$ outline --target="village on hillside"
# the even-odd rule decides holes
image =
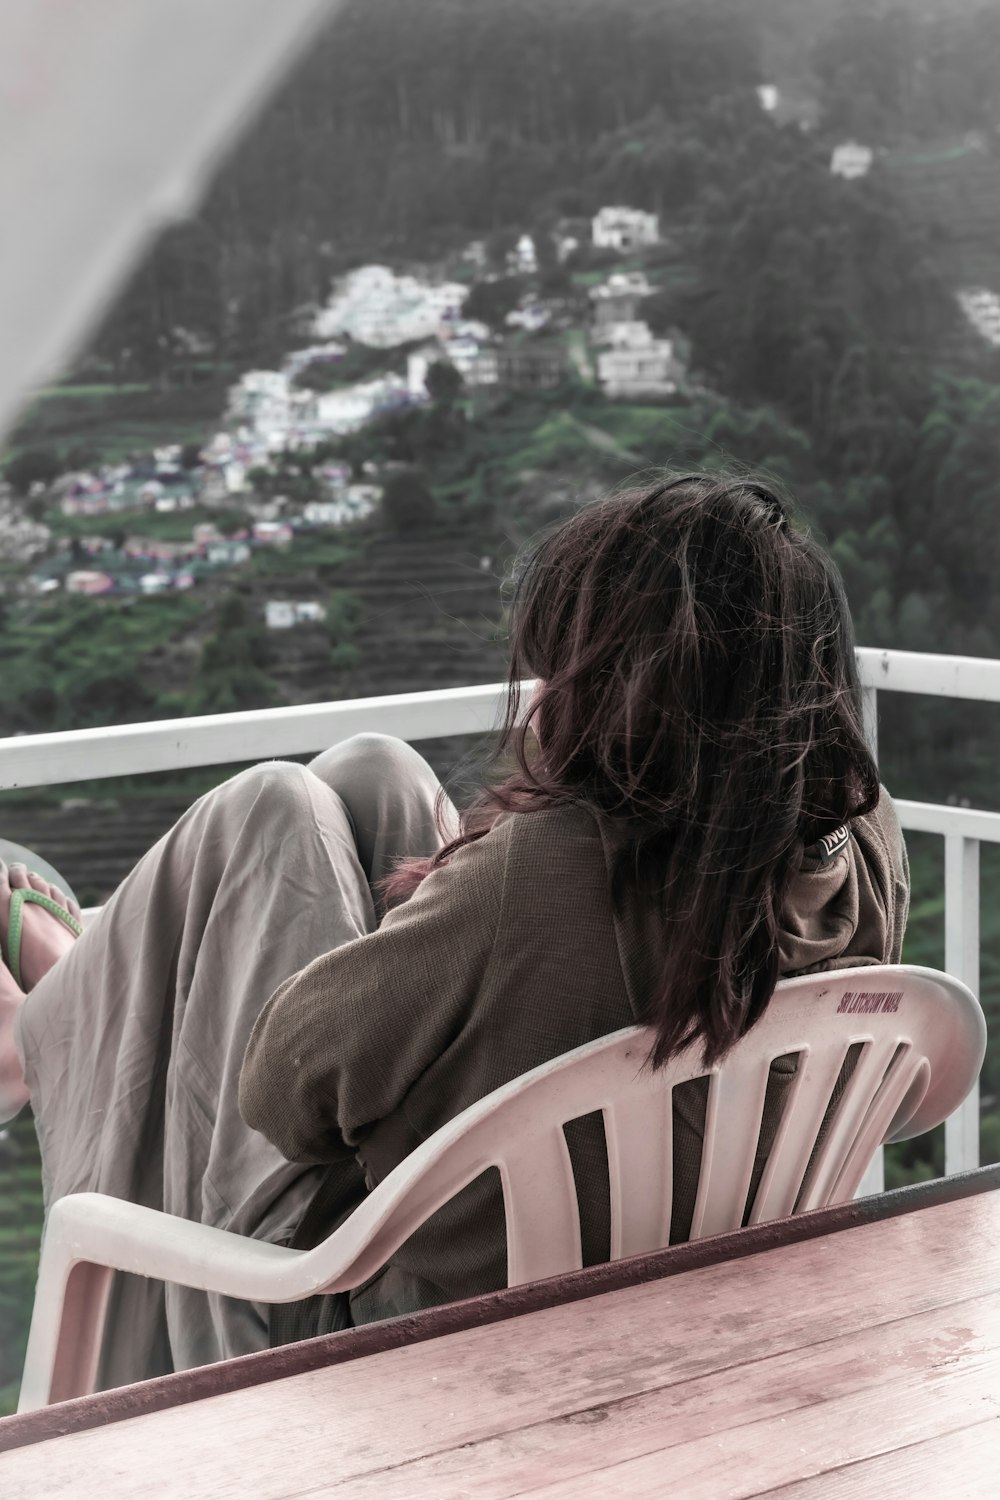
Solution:
[[[475,240],[459,253],[460,279],[363,264],[338,279],[310,329],[314,342],[289,352],[278,368],[248,370],[232,386],[219,429],[201,446],[167,444],[123,462],[70,472],[32,487],[32,518],[0,488],[0,555],[26,564],[20,590],[35,595],[60,591],[102,597],[161,594],[195,587],[202,578],[246,565],[256,549],[281,548],[298,536],[346,526],[371,514],[381,499],[385,475],[369,463],[360,474],[330,452],[339,441],[389,413],[430,403],[436,365],[448,368],[456,390],[469,397],[514,391],[549,391],[572,379],[600,389],[608,399],[657,401],[683,391],[687,377],[683,339],[655,336],[643,315],[643,304],[657,289],[640,262],[662,242],[657,215],[624,206],[607,206],[594,215],[586,244],[605,268],[563,279],[576,295],[545,291],[537,243],[526,233],[514,239],[502,269],[488,269],[486,246]],[[197,511],[187,540],[144,535],[143,516],[181,516]],[[315,616],[321,608],[275,600],[266,608],[267,625],[278,629]],[[299,504],[274,489],[298,458],[311,481],[313,498]],[[342,379],[339,370],[365,351],[382,351],[381,368],[367,379]],[[555,233],[546,260],[567,267],[582,244],[580,234]],[[488,321],[464,309],[513,295],[514,304]],[[74,522],[73,536],[59,535],[43,518],[53,512]],[[80,533],[81,519],[93,520],[93,532]]]
[[[428,271],[364,263],[336,279],[329,297],[303,330],[312,341],[287,352],[276,368],[247,369],[230,389],[218,429],[201,444],[167,443],[121,462],[66,472],[32,486],[28,511],[0,484],[0,558],[8,561],[6,589],[31,595],[60,592],[105,597],[163,594],[191,589],[207,577],[240,569],[257,550],[283,548],[299,536],[346,527],[374,513],[381,499],[388,465],[352,464],[337,456],[338,443],[389,414],[430,404],[442,368],[452,393],[481,409],[495,395],[554,391],[569,380],[598,391],[609,401],[666,402],[701,390],[689,367],[689,342],[674,328],[654,333],[643,306],[658,290],[668,249],[656,213],[609,204],[588,220],[562,221],[545,238],[512,233],[499,265],[495,248],[478,239],[464,246],[451,260]],[[1000,295],[979,285],[954,293],[963,318],[981,340],[1000,348]],[[846,139],[832,151],[828,171],[848,184],[868,175],[886,152]],[[814,119],[771,84],[757,89],[761,110],[812,131]],[[277,629],[319,617],[323,605],[274,600],[265,609],[266,624]],[[970,134],[943,152],[972,160],[983,151],[983,141]],[[306,475],[308,499],[281,493],[288,475]],[[142,522],[149,515],[176,517],[168,538]],[[53,513],[72,522],[72,533],[52,523]],[[188,510],[196,512],[186,533],[180,522]],[[93,532],[79,529],[82,519],[93,520]]]

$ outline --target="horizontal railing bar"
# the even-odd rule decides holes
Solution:
[[[881,690],[923,694],[975,701],[1000,702],[1000,660],[995,659],[867,648],[860,648],[856,651],[862,686]]]
[[[320,751],[361,732],[390,733],[409,741],[467,733],[483,733],[495,728],[506,688],[502,683],[322,703],[0,739],[0,789],[22,788],[219,764],[238,763]]]
[[[498,683],[468,688],[447,689],[325,703],[0,739],[0,789],[13,789],[306,753],[327,747],[363,730],[392,733],[409,740],[488,730],[496,724],[506,686]],[[1000,660],[860,648],[858,655],[862,684],[867,688],[1000,702]],[[979,836],[993,843],[995,835],[989,832]],[[931,831],[946,831],[936,824]]]
[[[903,830],[927,832],[943,835],[958,835],[965,838],[990,843],[1000,843],[1000,813],[945,805],[892,799]]]

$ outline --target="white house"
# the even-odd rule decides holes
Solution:
[[[171,590],[173,581],[169,573],[146,573],[139,578],[139,589],[145,595],[159,594]]]
[[[302,519],[305,524],[311,526],[333,526],[342,524],[347,514],[347,508],[343,499],[332,499],[320,501],[310,501],[303,508]]]
[[[597,360],[598,378],[610,398],[673,394],[676,390],[680,371],[671,340],[654,339],[646,324],[627,325],[627,331],[622,340],[599,354]]]
[[[870,169],[874,159],[874,151],[869,147],[850,141],[837,146],[833,152],[830,165],[830,170],[832,174],[841,176],[846,179],[853,179],[866,175]]]
[[[657,243],[659,239],[659,222],[658,215],[622,206],[601,207],[592,222],[593,245],[598,248],[626,251]]]
[[[410,353],[407,358],[407,388],[411,400],[417,402],[428,400],[426,384],[427,374],[432,364],[441,361],[443,357],[440,345],[432,343]]]
[[[265,620],[268,629],[287,629],[301,623],[321,623],[326,617],[326,608],[317,601],[268,600],[265,606]]]
[[[1000,347],[1000,295],[983,288],[960,290],[957,294],[957,299],[964,314],[975,330],[989,343],[995,347]]]
[[[207,543],[205,550],[205,557],[207,562],[213,565],[230,566],[240,565],[250,560],[251,550],[247,542],[229,539],[221,539]]]
[[[327,434],[345,434],[358,430],[379,413],[407,403],[411,399],[407,382],[403,377],[391,374],[380,378],[320,394],[316,399],[316,426]]]
[[[358,341],[374,347],[388,347],[433,336],[443,324],[458,317],[470,289],[463,282],[429,283],[407,274],[398,275],[386,266],[368,265],[356,269],[338,281],[328,302],[318,315],[314,326],[317,334],[325,338],[346,334]]]
[[[537,273],[538,265],[536,248],[533,238],[527,234],[522,234],[517,241],[515,246],[507,257],[507,267],[512,274],[531,275]]]
[[[259,543],[267,545],[283,545],[293,541],[294,534],[291,525],[286,522],[275,520],[264,520],[255,523],[252,530],[253,539]]]
[[[607,281],[591,290],[589,295],[593,304],[595,323],[599,328],[606,324],[629,322],[636,319],[640,302],[652,292],[645,274],[641,271],[622,273],[614,273]]]
[[[551,315],[550,310],[540,303],[533,301],[529,299],[506,315],[505,322],[509,327],[519,327],[533,333],[541,330],[550,320]]]
[[[615,322],[605,322],[596,326],[591,332],[591,341],[596,345],[614,348],[631,348],[648,347],[653,341],[653,336],[647,322],[636,319],[623,319]]]
[[[64,589],[70,593],[90,595],[99,595],[112,592],[115,586],[114,579],[104,572],[93,570],[74,570],[67,574],[64,581]]]

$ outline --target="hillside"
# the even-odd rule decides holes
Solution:
[[[982,286],[1000,290],[1000,151],[983,137],[931,141],[889,152],[882,164],[886,183],[907,219],[927,232],[939,263],[954,286]]]
[[[325,626],[302,626],[268,633],[267,673],[277,688],[278,701],[303,703],[499,681],[505,674],[499,582],[511,554],[510,542],[483,521],[444,520],[439,527],[417,534],[370,533],[360,556],[326,573],[322,586],[308,569],[284,578],[252,577],[240,584],[240,596],[252,617],[261,615],[267,597],[309,597],[348,594],[357,605],[345,638],[347,665],[339,665]],[[84,904],[103,902],[141,855],[168,828],[197,791],[228,773],[225,768],[188,780],[191,788],[179,793],[137,780],[121,788],[100,783],[0,799],[5,837],[43,851],[72,884]],[[189,680],[207,627],[197,620],[141,661],[143,675],[166,692]],[[432,762],[442,775],[457,757],[454,745],[434,742],[427,747]],[[138,600],[132,608],[142,610],[154,601]]]

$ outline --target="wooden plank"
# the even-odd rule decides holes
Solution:
[[[854,1464],[765,1492],[781,1500],[909,1500],[917,1496],[934,1496],[944,1500],[995,1500],[998,1486],[998,1459],[1000,1440],[997,1417],[992,1416],[944,1436],[936,1436],[858,1464]]]
[[[822,1453],[824,1441],[840,1452],[841,1409],[856,1407],[866,1418],[884,1399],[906,1411],[907,1432],[937,1432],[947,1421],[963,1424],[969,1420],[969,1406],[995,1389],[1000,1352],[1000,1298],[994,1297],[935,1310],[898,1325],[882,1325],[756,1361],[737,1364],[710,1374],[515,1429],[475,1444],[453,1447],[417,1461],[320,1487],[318,1493],[364,1500],[437,1500],[444,1495],[470,1493],[478,1500],[498,1500],[537,1493],[553,1500],[616,1494],[644,1494],[635,1476],[646,1467],[653,1476],[653,1496],[683,1478],[685,1500],[703,1492],[689,1487],[705,1474],[705,1498],[728,1493],[730,1458],[722,1445],[733,1442],[740,1456],[730,1467],[752,1487],[735,1493],[755,1494],[762,1463],[767,1476],[775,1466],[772,1445],[785,1454],[779,1475],[798,1477],[807,1445],[796,1436],[799,1424],[810,1430],[813,1452]],[[957,1309],[970,1324],[970,1336],[962,1346],[954,1332]],[[880,1432],[896,1436],[891,1420]]]
[[[0,1452],[147,1413],[359,1359],[606,1293],[818,1238],[947,1203],[988,1195],[1000,1189],[999,1163],[973,1172],[913,1185],[880,1195],[623,1260],[338,1333],[176,1374],[0,1420]]]
[[[540,1456],[530,1450],[530,1433],[547,1424],[570,1453],[592,1435],[606,1464],[611,1417],[628,1433],[637,1399],[662,1447],[665,1392],[670,1396],[669,1429],[702,1445],[696,1461],[707,1464],[719,1437],[678,1425],[677,1411],[729,1426],[740,1391],[761,1385],[765,1414],[801,1400],[824,1347],[849,1405],[853,1380],[890,1380],[888,1425],[905,1382],[916,1402],[937,1354],[943,1372],[933,1378],[959,1394],[967,1424],[969,1380],[997,1389],[996,1310],[984,1297],[1000,1297],[1000,1269],[994,1249],[1000,1225],[1000,1195],[989,1194],[654,1282],[320,1371],[38,1444],[0,1457],[0,1491],[6,1499],[80,1493],[71,1487],[85,1471],[104,1500],[134,1493],[135,1474],[147,1471],[153,1452],[169,1455],[170,1495],[245,1495],[250,1472],[254,1496],[288,1496],[345,1483],[354,1494],[363,1474],[396,1472],[394,1495],[422,1493],[399,1481],[399,1465],[456,1461],[467,1474],[476,1443],[491,1460],[497,1439],[507,1439],[518,1464],[526,1442],[538,1481]],[[729,1393],[714,1410],[707,1394],[713,1377],[721,1379]],[[765,1446],[785,1443],[786,1424],[777,1419]],[[922,1344],[904,1333],[923,1315]],[[809,1439],[818,1452],[827,1413]],[[653,1456],[646,1461],[663,1477],[663,1459]],[[851,1352],[857,1340],[869,1351],[863,1360]],[[541,1468],[547,1482],[559,1474],[555,1466]],[[860,1427],[856,1412],[843,1420]]]
[[[1000,1361],[994,1339],[992,1348],[946,1368],[944,1359],[925,1373],[905,1375],[890,1366],[887,1380],[829,1401],[821,1391],[826,1367],[822,1346],[803,1355],[798,1373],[805,1389],[815,1392],[812,1402],[760,1421],[744,1422],[739,1408],[707,1434],[674,1444],[664,1430],[676,1415],[668,1405],[662,1408],[660,1447],[638,1458],[607,1463],[613,1444],[606,1448],[604,1465],[565,1481],[547,1482],[504,1493],[530,1500],[661,1500],[665,1494],[676,1493],[688,1500],[749,1500],[757,1496],[782,1493],[785,1485],[894,1453],[898,1448],[963,1431],[996,1393]],[[415,1500],[418,1493],[398,1486],[367,1490],[351,1484],[350,1493],[366,1500],[403,1494]],[[982,1425],[978,1439],[993,1450],[995,1472],[1000,1424]],[[961,1473],[952,1474],[952,1486],[937,1493],[950,1499],[964,1495]],[[479,1497],[478,1476],[473,1468],[469,1492]],[[758,1380],[757,1369],[744,1371],[744,1380]],[[336,1494],[336,1490],[324,1487],[317,1494]],[[917,1494],[936,1493],[919,1486]]]

